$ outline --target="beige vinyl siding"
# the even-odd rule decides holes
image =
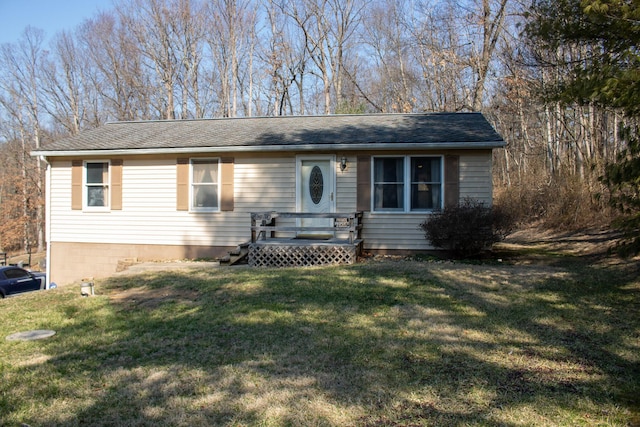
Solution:
[[[240,211],[208,213],[193,213],[176,210],[176,158],[165,159],[124,160],[122,172],[122,210],[102,212],[84,212],[80,210],[71,210],[71,161],[57,161],[52,163],[51,208],[52,233],[51,240],[61,242],[78,242],[169,245],[201,245],[234,246],[250,238],[250,222],[249,215]]]
[[[336,163],[336,211],[340,213],[347,213],[356,211],[357,194],[356,193],[356,177],[357,167],[356,156],[352,155],[345,156],[347,159],[347,168],[343,171],[340,170],[340,160],[342,156],[338,154]]]
[[[389,251],[416,251],[433,249],[425,238],[423,232],[418,228],[420,223],[428,217],[428,213],[396,213],[374,212],[365,212],[363,220],[364,226],[362,236],[364,240],[364,250]],[[351,183],[351,192],[355,195],[357,187],[356,174],[356,161],[353,164],[353,179]],[[354,198],[353,205],[353,210],[357,206]],[[369,186],[369,191],[371,191],[371,182]],[[398,155],[404,155],[404,153],[398,153]]]
[[[492,156],[490,152],[485,153],[479,153],[460,155],[460,201],[468,197],[479,200],[488,205],[492,204]]]
[[[72,190],[72,169],[70,161],[52,161],[49,166],[51,174],[50,183],[51,188],[48,202],[51,218],[55,220],[51,232],[53,233],[52,238],[55,236],[61,237],[63,231],[57,229],[62,225],[61,221],[67,217],[76,217],[81,212],[82,206],[82,189],[81,185],[75,185]],[[82,182],[82,176],[79,172],[76,165],[74,170],[76,175],[75,182]],[[73,212],[71,212],[72,206],[72,192],[73,194]]]
[[[122,209],[105,212],[86,212],[71,209],[71,160],[53,160],[51,164],[51,184],[50,205],[52,242],[71,242],[160,245],[234,246],[250,239],[250,212],[263,211],[292,212],[296,210],[296,159],[294,154],[268,155],[257,157],[243,156],[234,158],[234,212],[196,213],[176,210],[176,157],[124,159],[122,170]],[[427,213],[367,213],[364,219],[365,248],[375,250],[422,250],[431,249],[418,226],[429,217]],[[492,194],[491,169],[491,152],[460,152],[460,198],[471,197],[490,203]],[[348,165],[345,171],[340,171],[338,154],[336,168],[336,209],[339,213],[356,211],[357,165],[356,155],[348,155]]]
[[[296,211],[296,196],[295,191],[296,175],[295,156],[282,158],[265,156],[258,158],[250,158],[236,159],[235,170],[236,179],[235,184],[235,211],[245,212],[246,222],[245,230],[250,233],[250,212],[270,211],[291,212]],[[281,219],[278,225],[295,225],[295,219],[284,223]]]
[[[343,156],[341,155],[337,155],[335,164],[336,170],[336,212],[341,213],[348,213],[356,211],[357,194],[356,193],[356,174],[357,170],[356,163],[356,157],[352,156],[346,155],[347,161],[347,167],[343,172],[340,168],[340,161]],[[337,233],[336,237],[348,239],[350,233]]]
[[[364,248],[368,250],[388,250],[392,251],[397,250],[407,251],[414,250],[427,250],[432,248],[424,237],[423,233],[418,227],[428,216],[428,214],[403,213],[399,214],[387,213],[365,213],[363,221],[364,225],[363,237],[364,241]]]
[[[428,250],[434,249],[425,238],[423,232],[419,229],[419,225],[430,217],[428,213],[384,213],[376,212],[364,214],[364,229],[363,233],[364,243],[364,248],[368,250],[393,251]],[[459,166],[460,180],[459,188],[460,200],[469,197],[491,204],[492,197],[491,152],[485,152],[461,153]]]
[[[51,241],[68,242],[120,243],[146,244],[234,246],[250,238],[250,212],[261,211],[295,211],[295,158],[236,158],[234,162],[235,179],[234,186],[234,212],[194,213],[176,210],[176,158],[123,160],[122,211],[88,212],[71,210],[71,161],[56,161],[52,163],[51,216],[53,222]]]
[[[234,189],[235,211],[248,213],[262,211],[278,211],[291,212],[295,211],[295,188],[296,178],[295,157],[283,158],[266,157],[256,158],[235,158],[235,185]]]

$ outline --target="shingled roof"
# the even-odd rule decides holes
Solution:
[[[54,142],[32,153],[32,155],[63,156],[109,153],[117,154],[191,152],[273,151],[285,149],[307,151],[335,149],[363,150],[368,149],[455,148],[459,149],[492,148],[505,146],[500,136],[480,113],[433,113],[429,114],[383,114],[361,115],[293,116],[249,118],[116,122],[106,124],[98,128],[82,132],[76,136]]]

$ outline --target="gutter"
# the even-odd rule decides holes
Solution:
[[[211,153],[234,153],[290,151],[307,152],[330,151],[366,151],[379,150],[383,151],[414,150],[429,150],[458,149],[469,150],[502,148],[507,144],[502,140],[469,144],[461,142],[423,143],[408,143],[404,144],[390,143],[332,144],[322,145],[314,144],[292,145],[246,146],[232,146],[214,147],[210,146],[200,147],[145,148],[139,149],[132,148],[114,149],[94,149],[59,151],[32,151],[31,156],[75,157],[81,156],[120,155],[178,154]]]

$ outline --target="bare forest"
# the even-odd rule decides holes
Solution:
[[[626,147],[617,130],[624,116],[614,108],[545,98],[545,90],[566,79],[569,70],[556,64],[582,62],[591,52],[584,46],[561,45],[552,50],[529,41],[523,30],[531,18],[529,0],[115,0],[111,9],[59,34],[45,34],[37,28],[27,27],[18,41],[0,47],[0,252],[44,249],[44,161],[30,156],[30,152],[50,142],[113,121],[292,115],[482,111],[508,143],[505,149],[495,151],[494,176],[495,203],[505,206],[522,221],[541,221],[553,227],[581,227],[609,219],[605,187],[598,181],[607,163]]]

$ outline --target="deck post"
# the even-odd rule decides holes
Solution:
[[[266,231],[262,229],[257,225],[259,220],[261,227],[268,226],[275,226],[275,218],[279,215],[274,211],[272,212],[261,212],[251,213],[251,242],[255,243],[257,239],[266,240]],[[274,237],[274,231],[270,232],[270,237]]]
[[[253,214],[251,214],[251,243],[255,243],[256,241],[256,221],[254,218]]]

